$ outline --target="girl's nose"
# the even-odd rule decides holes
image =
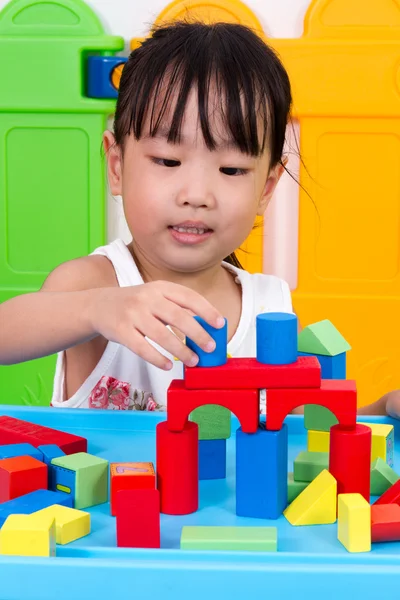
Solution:
[[[184,181],[177,195],[177,203],[181,206],[191,206],[194,208],[212,208],[215,204],[215,199],[213,191],[204,176],[193,176],[192,179]]]

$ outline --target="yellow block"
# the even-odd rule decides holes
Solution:
[[[371,462],[375,461],[379,457],[386,461],[393,468],[394,435],[394,430],[393,425],[385,424],[361,423],[371,428],[372,432]]]
[[[284,515],[292,525],[305,525],[330,524],[336,522],[336,506],[337,484],[336,480],[327,470],[323,470],[295,499],[285,510]]]
[[[56,543],[64,545],[88,535],[90,532],[90,513],[60,505],[52,505],[33,514],[39,517],[49,517],[55,519],[56,533]]]
[[[55,522],[54,518],[46,515],[39,519],[34,514],[30,515],[9,515],[3,525],[0,531],[0,554],[5,555],[28,556],[55,556],[56,541],[55,540]]]
[[[388,424],[360,423],[368,426],[372,429],[371,463],[375,461],[378,457],[387,462],[393,468],[394,434],[393,426]],[[307,449],[311,452],[329,452],[330,433],[327,431],[321,431],[309,430],[307,436]]]
[[[348,494],[339,494],[338,499],[338,539],[349,552],[367,552],[371,550],[371,509],[370,505],[360,493],[350,493]]]
[[[329,452],[330,436],[330,432],[320,431],[308,430],[307,441],[307,450],[311,452]]]

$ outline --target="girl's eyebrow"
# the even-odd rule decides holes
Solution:
[[[169,129],[160,126],[154,134],[148,133],[142,136],[143,138],[148,140],[155,139],[162,139],[173,145],[184,145],[188,146],[190,143],[183,134],[179,134],[176,140],[169,140]],[[242,153],[240,149],[238,144],[232,139],[222,139],[215,143],[215,151],[220,151],[233,150],[238,151]]]

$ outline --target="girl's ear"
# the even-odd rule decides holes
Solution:
[[[288,156],[283,156],[281,161],[274,166],[269,172],[259,204],[257,212],[257,216],[262,216],[265,212],[272,197],[276,187],[285,169],[288,160]]]
[[[121,151],[115,142],[114,134],[108,130],[103,133],[103,144],[107,160],[107,171],[109,184],[112,195],[122,195],[122,160]]]

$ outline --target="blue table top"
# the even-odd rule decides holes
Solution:
[[[349,554],[337,540],[337,524],[294,528],[282,516],[276,521],[236,517],[235,511],[235,435],[227,443],[227,479],[200,482],[199,510],[192,515],[178,516],[161,515],[161,550],[120,549],[116,547],[115,518],[110,516],[108,503],[89,509],[92,520],[92,534],[66,546],[57,546],[57,558],[0,557],[0,600],[98,600],[131,597],[146,599],[180,600],[190,595],[191,600],[217,599],[242,600],[245,595],[260,593],[292,600],[294,594],[309,600],[334,597],[349,598],[355,591],[366,600],[400,586],[400,543],[373,544],[371,553]],[[166,418],[164,414],[149,413],[0,406],[0,414],[5,414],[87,437],[89,452],[112,461],[155,461],[155,425]],[[276,526],[278,530],[278,553],[181,551],[178,546],[183,525],[205,525]],[[289,430],[289,471],[293,466],[293,460],[300,451],[306,449],[306,433],[301,415],[286,418]],[[359,420],[395,424],[394,469],[400,469],[400,423],[387,418],[370,417]],[[238,427],[237,419],[233,417],[232,432]]]

